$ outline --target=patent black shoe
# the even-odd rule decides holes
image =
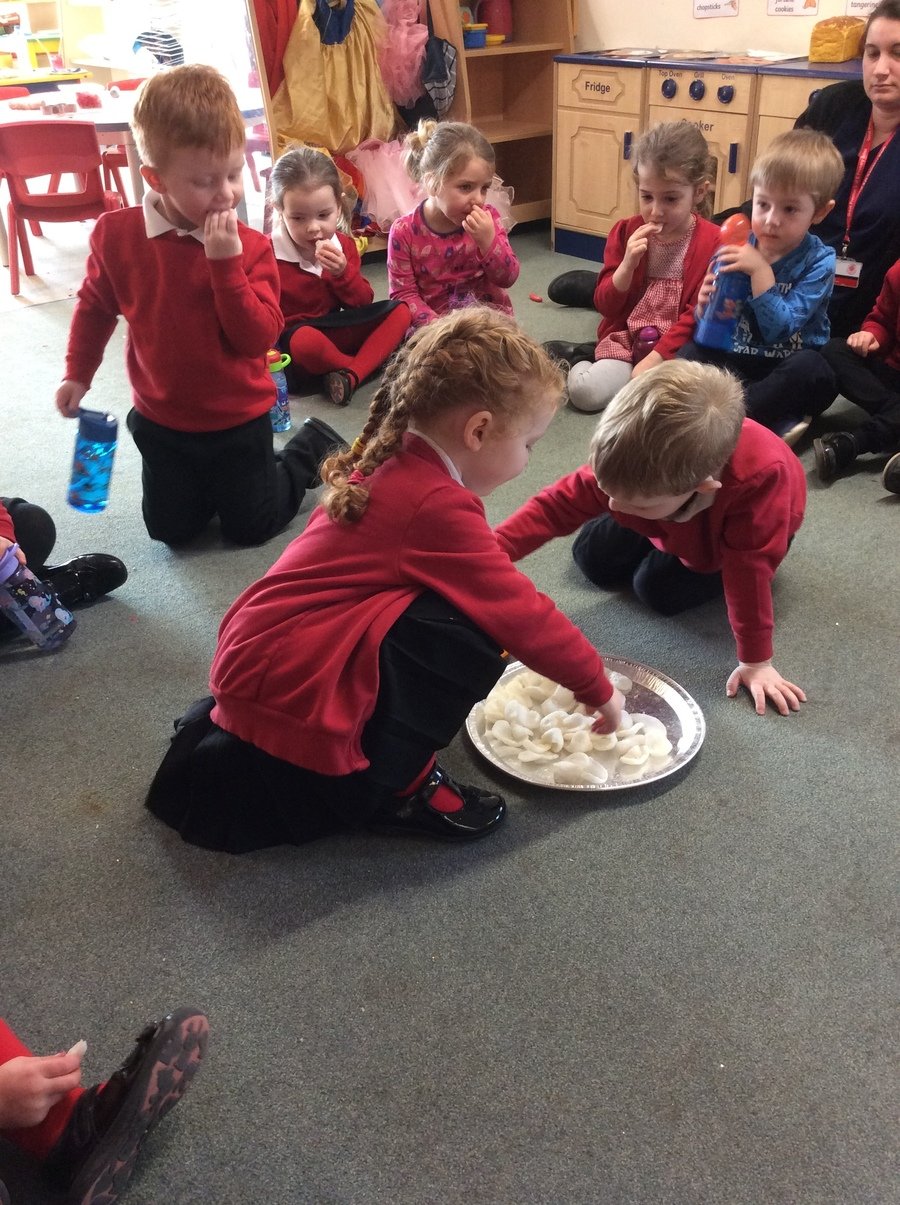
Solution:
[[[900,452],[897,452],[888,460],[884,468],[882,476],[882,484],[884,489],[895,494],[900,494]]]
[[[593,299],[599,273],[581,269],[564,272],[551,281],[548,290],[548,298],[557,304],[569,307],[593,309]]]
[[[128,574],[124,563],[116,557],[107,554],[96,553],[82,555],[60,565],[51,567],[45,566],[39,573],[41,580],[48,584],[67,609],[88,605],[119,587],[127,580]]]
[[[196,1072],[205,1051],[209,1027],[205,1014],[185,1007],[144,1028],[130,1056],[104,1085],[91,1087],[79,1097],[66,1127],[43,1166],[52,1183],[64,1193],[67,1205],[113,1205],[124,1190],[132,1172],[141,1143],[156,1123],[178,1102]]]
[[[506,804],[500,796],[476,788],[455,783],[439,765],[435,764],[433,770],[419,790],[410,796],[397,800],[395,804],[376,813],[367,826],[373,831],[388,834],[425,835],[448,841],[470,841],[487,835],[502,822],[506,814]],[[429,801],[440,785],[450,788],[462,801],[464,806],[454,813],[441,812],[429,807]]]
[[[348,450],[349,444],[341,435],[320,418],[310,415],[304,420],[298,432],[289,443],[282,454],[293,453],[300,456],[305,464],[314,463],[315,469],[305,484],[305,488],[317,488],[321,483],[320,468],[325,459],[337,452]]]
[[[850,432],[836,431],[813,440],[813,447],[817,472],[820,482],[827,483],[835,479],[857,457],[857,445],[853,436]]]
[[[542,345],[547,354],[553,358],[564,362],[570,369],[574,364],[585,361],[593,362],[595,357],[596,343],[572,343],[561,341],[550,341]]]

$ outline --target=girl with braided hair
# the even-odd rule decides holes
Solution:
[[[181,720],[147,798],[148,808],[193,843],[236,853],[280,843],[298,844],[335,830],[363,827],[381,833],[414,833],[461,842],[486,835],[504,819],[505,804],[498,794],[455,783],[435,760],[435,752],[450,743],[473,705],[490,691],[511,655],[571,689],[579,700],[598,712],[596,731],[615,730],[623,701],[605,674],[602,659],[577,628],[512,564],[488,525],[481,499],[520,473],[563,399],[561,368],[509,316],[483,306],[451,313],[420,329],[389,363],[371,403],[367,424],[351,448],[325,461],[323,503],[265,576],[243,592],[223,618],[210,678],[212,696],[195,703]]]

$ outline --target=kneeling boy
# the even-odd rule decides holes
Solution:
[[[727,695],[734,696],[742,683],[750,692],[759,715],[765,713],[767,697],[783,716],[806,699],[802,689],[783,678],[772,664],[773,615],[771,580],[803,518],[807,487],[801,463],[774,433],[746,418],[741,384],[727,371],[693,362],[673,360],[631,381],[618,393],[600,419],[591,442],[589,463],[541,491],[496,528],[497,539],[515,561],[555,537],[580,529],[572,554],[585,575],[599,587],[615,590],[630,581],[639,599],[661,614],[671,615],[724,594],[740,662],[725,684]]]

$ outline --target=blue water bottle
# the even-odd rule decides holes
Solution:
[[[275,349],[270,349],[267,355],[268,366],[273,378],[277,390],[276,401],[270,411],[271,426],[274,432],[282,432],[290,430],[292,425],[289,403],[287,379],[284,370],[291,363],[291,357],[287,353],[283,354]]]
[[[79,408],[79,420],[67,501],[75,509],[88,513],[100,512],[106,508],[109,498],[109,487],[117,438],[118,422],[114,416],[107,413]]]
[[[746,273],[740,272],[719,273],[717,255],[711,263],[715,278],[713,291],[696,326],[694,342],[705,347],[727,351],[733,350],[733,338],[744,304],[750,293],[750,278]],[[722,246],[747,243],[750,235],[750,223],[744,215],[739,213],[727,219],[721,226],[720,241]]]
[[[35,646],[47,650],[52,650],[60,646],[74,632],[76,620],[68,609],[64,607],[50,587],[38,579],[27,566],[19,561],[16,555],[17,545],[12,545],[0,555],[0,613],[14,623]]]

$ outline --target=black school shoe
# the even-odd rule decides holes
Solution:
[[[300,440],[312,453],[316,463],[319,467],[329,456],[349,449],[349,445],[345,439],[327,423],[315,416],[309,416],[303,422],[295,440]],[[318,468],[306,488],[315,488],[322,483]]]
[[[123,561],[109,554],[95,553],[78,556],[58,566],[46,566],[36,575],[49,586],[67,609],[80,606],[86,606],[121,586],[127,579],[128,573]]]
[[[595,358],[596,343],[592,342],[578,343],[572,343],[561,341],[551,341],[543,344],[543,349],[553,358],[562,361],[570,369],[577,363],[588,361],[593,362]]]
[[[884,489],[895,494],[900,494],[900,451],[890,457],[884,468],[882,476],[882,484]]]
[[[436,763],[424,784],[414,794],[397,800],[395,804],[376,813],[368,823],[368,828],[374,832],[402,835],[425,835],[452,842],[471,841],[487,835],[502,822],[506,814],[506,804],[500,796],[469,786],[458,784]],[[463,800],[463,807],[454,813],[440,812],[430,807],[429,802],[437,788],[443,784]]]
[[[190,1008],[182,1008],[164,1017],[159,1023],[148,1025],[138,1037],[132,1053],[101,1089],[94,1085],[80,1096],[64,1131],[45,1162],[46,1173],[56,1188],[65,1193],[65,1205],[114,1205],[129,1182],[140,1146],[150,1130],[180,1099],[197,1070],[206,1048],[209,1026],[205,1014]]]
[[[598,279],[599,273],[586,270],[570,270],[559,275],[551,281],[548,290],[548,298],[557,304],[569,307],[594,309],[593,299]]]
[[[815,439],[813,445],[817,473],[820,481],[826,483],[833,480],[854,461],[858,453],[857,444],[851,432],[836,431]]]

